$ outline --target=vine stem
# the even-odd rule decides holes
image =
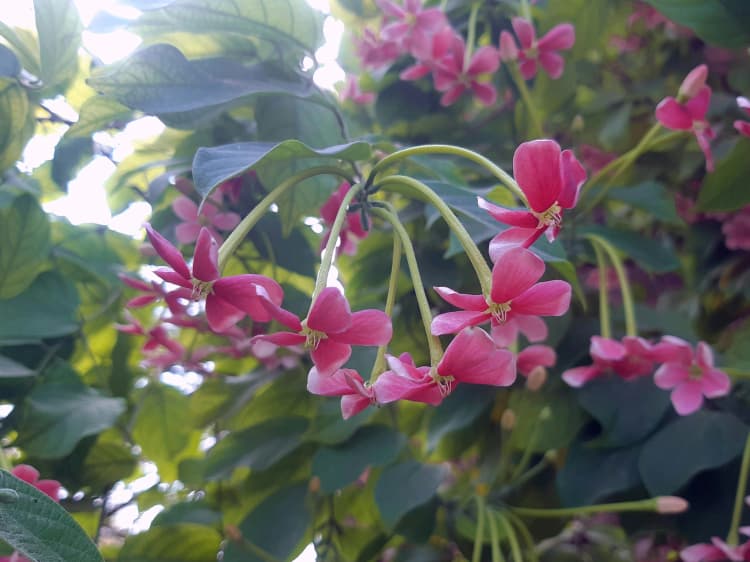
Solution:
[[[477,495],[475,496],[477,511],[477,525],[474,542],[471,562],[481,562],[481,554],[484,537],[484,529],[486,513],[485,502],[483,497]]]
[[[742,460],[735,498],[730,528],[727,537],[727,544],[735,547],[738,543],[739,537],[738,532],[741,516],[743,503],[746,493],[748,474],[750,470],[750,434],[748,434],[745,445]]]
[[[477,17],[480,5],[477,1],[472,4],[468,24],[468,35],[464,54],[463,67],[464,70],[468,69],[473,52],[476,34],[476,25]]]
[[[612,338],[612,333],[610,312],[608,299],[607,266],[606,261],[602,250],[598,243],[591,243],[596,257],[599,276],[599,300],[600,332],[603,338]]]
[[[521,74],[517,64],[513,65],[509,65],[510,72],[525,105],[531,121],[533,137],[540,138],[544,138],[544,132],[541,117],[531,95],[525,80]]]
[[[523,557],[521,551],[520,545],[515,532],[506,516],[501,512],[497,512],[495,515],[503,527],[510,546],[512,558],[514,562],[523,562]]]
[[[645,500],[584,506],[569,508],[536,508],[508,507],[515,515],[535,518],[562,518],[604,512],[636,512],[641,511],[654,512],[658,511],[657,498],[651,498]]]
[[[409,147],[399,150],[383,158],[372,167],[367,184],[371,183],[376,174],[383,169],[411,156],[416,156],[434,154],[442,154],[462,157],[483,167],[488,171],[516,196],[524,205],[528,206],[528,202],[520,187],[511,175],[487,158],[473,151],[464,148],[451,145],[430,144],[413,147]]]
[[[394,234],[393,238],[392,261],[388,289],[385,306],[385,314],[391,317],[395,303],[402,253],[402,245],[400,240],[400,236]],[[387,344],[378,347],[375,361],[370,376],[370,382],[373,383],[379,374],[385,370],[385,355],[387,348]]]
[[[505,562],[500,545],[500,541],[498,533],[496,521],[492,513],[488,508],[486,515],[489,525],[491,541],[491,548],[492,562]]]
[[[334,166],[321,166],[308,169],[285,180],[265,196],[240,222],[226,239],[219,249],[218,254],[218,268],[221,273],[229,259],[250,231],[265,214],[271,206],[283,195],[302,181],[318,175],[336,175],[348,180],[351,179],[347,173]]]

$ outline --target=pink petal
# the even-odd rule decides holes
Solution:
[[[673,130],[688,130],[692,129],[693,120],[692,117],[686,108],[672,97],[667,97],[660,102],[657,106],[655,112],[656,119],[664,126]]]
[[[537,240],[541,235],[544,230],[535,228],[523,228],[511,227],[497,235],[490,241],[489,248],[490,259],[494,262],[498,260],[500,256],[508,250],[516,246],[520,246],[527,248]]]
[[[392,371],[386,371],[379,376],[373,385],[373,387],[378,403],[384,404],[393,402],[402,399],[434,405],[439,405],[443,397],[437,384],[431,380],[426,381],[403,377]]]
[[[138,278],[131,277],[127,275],[123,274],[118,274],[118,276],[123,283],[132,288],[141,291],[153,292],[154,288],[151,284],[144,281]]]
[[[269,342],[278,346],[289,347],[306,344],[306,336],[297,333],[287,332],[275,332],[277,333],[260,335],[253,337],[250,341],[251,345],[257,341],[262,341]]]
[[[600,367],[594,365],[588,366],[576,367],[565,371],[562,375],[562,379],[570,386],[576,388],[583,386],[586,383],[600,376],[603,372]]]
[[[462,83],[457,83],[448,89],[445,93],[440,100],[440,104],[445,107],[449,106],[456,102],[466,90],[466,86]]]
[[[442,335],[456,333],[468,327],[484,323],[491,319],[491,315],[487,312],[461,311],[440,314],[434,317],[431,324],[431,331],[433,335]]]
[[[698,410],[702,406],[703,398],[700,381],[686,380],[673,389],[671,396],[671,400],[676,411],[680,415],[688,415]]]
[[[472,56],[467,72],[468,76],[474,76],[479,74],[494,73],[499,67],[500,61],[498,51],[493,47],[489,46],[485,46],[478,49]]]
[[[321,339],[318,344],[311,352],[311,357],[321,376],[327,376],[332,374],[344,364],[348,360],[351,355],[351,345],[336,342],[329,339]]]
[[[708,68],[706,64],[701,64],[690,71],[683,81],[680,86],[678,95],[683,98],[691,99],[697,95],[706,84],[708,73]]]
[[[347,420],[364,410],[372,403],[369,398],[354,394],[342,396],[341,402],[342,419]]]
[[[557,357],[554,349],[545,345],[532,345],[523,349],[517,356],[517,370],[526,377],[537,366],[551,367],[555,365]]]
[[[750,122],[746,121],[737,120],[733,124],[736,130],[746,137],[750,137]]]
[[[750,99],[740,96],[739,95],[736,99],[737,105],[742,109],[749,115],[750,115]]]
[[[201,229],[201,225],[196,222],[185,222],[177,225],[175,231],[176,237],[178,242],[185,245],[195,242]]]
[[[518,47],[512,35],[507,31],[503,30],[500,35],[499,40],[499,56],[503,62],[509,62],[518,59]]]
[[[198,217],[198,207],[192,200],[185,196],[180,195],[172,203],[172,208],[176,216],[187,222],[196,222]]]
[[[446,17],[444,12],[438,8],[428,8],[420,11],[416,17],[417,27],[429,32],[436,32],[447,24]]]
[[[59,496],[61,485],[58,481],[54,480],[38,480],[34,485],[37,489],[55,501],[59,501]]]
[[[237,308],[230,303],[214,294],[209,294],[206,298],[206,317],[210,328],[215,332],[220,333],[224,332],[235,325],[245,316],[245,312]]]
[[[413,80],[417,80],[425,76],[430,73],[431,69],[429,66],[423,63],[418,63],[404,69],[399,75],[400,79],[407,81]]]
[[[310,329],[326,333],[333,333],[342,332],[350,326],[351,322],[351,313],[348,301],[340,291],[334,287],[326,287],[321,292],[313,304],[309,313],[307,320],[307,325]]]
[[[502,324],[493,323],[491,326],[491,336],[497,347],[510,347],[516,340],[520,329],[512,316],[509,320]]]
[[[274,318],[273,314],[263,305],[262,300],[265,296],[265,290],[241,276],[233,276],[222,278],[215,282],[213,286],[213,294],[231,304],[236,308],[241,310],[255,321],[260,322],[267,322]]]
[[[481,295],[466,294],[457,292],[447,287],[434,287],[435,292],[447,302],[461,309],[475,311],[486,311],[488,307],[484,297]]]
[[[496,102],[497,94],[495,87],[490,84],[481,83],[474,81],[471,84],[471,89],[474,94],[484,106],[492,106]]]
[[[172,270],[164,269],[159,269],[154,271],[155,274],[166,282],[181,286],[181,287],[189,289],[192,291],[193,287],[190,277],[186,278],[182,277],[180,274]]]
[[[519,61],[519,69],[522,75],[525,80],[530,80],[536,75],[537,71],[537,64],[536,59],[530,59],[526,58]]]
[[[521,17],[514,17],[512,20],[512,26],[516,34],[523,49],[528,49],[532,46],[536,38],[535,30],[531,22]]]
[[[688,368],[692,364],[693,358],[693,353],[691,345],[686,341],[680,338],[673,336],[663,336],[659,343],[652,346],[650,354],[652,360],[665,363],[679,363]]]
[[[562,76],[564,69],[564,60],[562,56],[554,52],[545,51],[539,53],[538,60],[540,65],[541,65],[551,78],[556,80]]]
[[[545,340],[548,335],[548,329],[546,324],[542,319],[537,316],[532,316],[522,315],[514,315],[513,320],[518,324],[520,332],[525,335],[529,342],[537,342]]]
[[[190,271],[182,255],[177,248],[173,245],[160,234],[153,229],[150,224],[146,224],[145,227],[150,241],[156,252],[170,267],[184,279],[191,279]]]
[[[714,136],[713,131],[709,128],[703,129],[696,129],[695,134],[697,142],[703,153],[706,161],[706,170],[709,172],[713,172],[714,168],[714,162],[712,152],[711,153],[710,141]]]
[[[201,281],[210,282],[217,280],[220,275],[218,268],[218,244],[207,228],[202,228],[197,240],[194,255],[192,268],[194,277]]]
[[[515,381],[516,372],[513,354],[506,350],[496,348],[491,338],[485,331],[478,328],[466,328],[459,333],[449,345],[437,368],[438,373],[443,376],[453,376],[458,383],[482,384],[496,386],[509,386]]]
[[[221,230],[226,231],[233,229],[240,221],[239,215],[233,212],[222,212],[224,213],[219,213],[211,220],[213,226]]]
[[[680,559],[684,562],[717,562],[726,560],[725,556],[719,549],[712,545],[708,544],[696,544],[684,549],[679,553]]]
[[[480,208],[485,210],[496,220],[508,225],[526,228],[536,228],[540,220],[527,210],[509,210],[497,205],[491,203],[478,196],[477,203]]]
[[[264,306],[271,316],[273,318],[285,326],[296,332],[300,332],[302,329],[302,325],[300,320],[297,316],[265,298],[261,298],[260,301],[262,306]]]
[[[657,370],[654,374],[654,382],[657,387],[665,390],[673,388],[685,381],[689,379],[690,375],[689,369],[682,365],[674,363],[665,363],[657,369]]]
[[[378,346],[387,344],[390,340],[392,336],[392,326],[390,317],[383,311],[372,309],[355,312],[351,316],[351,324],[345,331],[335,333],[329,332],[329,337],[335,341],[352,345]]]
[[[544,262],[537,256],[524,248],[516,247],[508,250],[499,256],[492,270],[492,277],[491,298],[494,303],[508,303],[526,291],[535,284],[544,273],[545,269]]]
[[[596,360],[607,363],[622,360],[626,355],[627,351],[624,345],[617,341],[612,339],[599,336],[592,336],[590,346],[590,355]]]
[[[716,369],[710,369],[705,371],[704,371],[701,380],[702,393],[709,398],[715,398],[725,396],[728,394],[731,388],[731,380],[727,374],[720,370]]]
[[[514,154],[513,163],[514,176],[527,198],[530,206],[535,212],[546,212],[558,199],[563,187],[561,169],[561,151],[559,145],[553,140],[536,140],[523,143],[518,147]]]
[[[706,343],[701,340],[697,345],[695,351],[695,360],[697,365],[703,369],[708,369],[713,368],[714,364],[713,353],[710,346]]]
[[[576,158],[571,150],[564,150],[561,155],[562,189],[558,198],[558,202],[562,208],[567,209],[575,207],[581,187],[588,177],[583,166]]]
[[[544,36],[540,38],[537,44],[540,51],[549,50],[566,50],[572,48],[575,43],[575,31],[574,26],[568,23],[563,23],[555,26],[547,32]]]
[[[27,464],[20,464],[13,468],[12,473],[15,477],[31,485],[35,485],[40,475],[39,471],[32,466]]]
[[[312,367],[308,373],[307,386],[307,390],[313,394],[323,396],[340,396],[352,394],[353,391],[346,377],[347,371],[354,373],[358,376],[360,375],[353,370],[349,369],[340,369],[329,375],[322,375],[316,367]]]
[[[511,305],[514,313],[537,316],[559,316],[565,314],[569,308],[571,296],[571,286],[566,282],[559,280],[542,282],[535,285],[518,297],[514,299]]]
[[[387,25],[381,29],[380,35],[382,39],[389,41],[400,42],[407,37],[411,30],[411,24],[399,21]]]
[[[126,303],[126,307],[131,308],[138,308],[146,306],[155,302],[160,298],[155,295],[144,295],[133,298]]]
[[[710,103],[711,93],[711,88],[705,85],[696,95],[685,103],[684,106],[688,113],[692,118],[693,121],[700,121],[704,120]]]

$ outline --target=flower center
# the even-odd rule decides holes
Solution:
[[[556,200],[555,203],[542,213],[532,211],[532,213],[538,220],[537,230],[550,227],[559,227],[562,221],[562,208]]]
[[[305,326],[303,329],[303,334],[306,336],[305,347],[311,349],[317,349],[318,346],[321,340],[327,339],[327,334],[324,332],[310,329]]]
[[[525,52],[526,56],[530,59],[534,59],[538,58],[539,53],[538,50],[536,43],[530,47],[525,50]]]
[[[701,380],[703,376],[703,371],[700,366],[694,364],[689,367],[689,380]]]
[[[507,319],[507,313],[511,310],[511,306],[510,301],[503,303],[496,303],[492,302],[488,303],[488,311],[492,316],[494,320],[500,324],[506,323]]]
[[[205,298],[212,293],[213,281],[203,281],[196,278],[192,278],[191,281],[193,285],[192,293],[191,297],[195,300],[201,300]]]

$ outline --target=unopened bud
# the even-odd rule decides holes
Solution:
[[[685,100],[689,100],[696,96],[705,85],[708,74],[708,69],[705,64],[701,64],[688,73],[681,85],[678,92],[678,97]]]
[[[243,537],[241,532],[239,528],[233,525],[225,525],[224,530],[226,537],[233,542],[239,543],[243,542]]]
[[[688,501],[683,498],[675,496],[662,496],[656,498],[656,511],[661,514],[672,514],[681,513],[687,510],[689,507]]]
[[[320,490],[321,486],[321,482],[319,477],[317,476],[312,476],[308,484],[308,489],[311,493],[315,494],[316,493]]]
[[[506,431],[511,431],[516,424],[516,416],[513,410],[507,408],[503,413],[500,420],[500,424],[502,429]]]
[[[538,365],[530,372],[526,380],[526,388],[530,391],[535,392],[539,390],[545,383],[548,376],[546,368],[542,365]]]
[[[585,122],[583,116],[578,113],[573,119],[571,123],[571,132],[580,132],[584,130],[585,126]]]

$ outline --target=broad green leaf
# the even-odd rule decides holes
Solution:
[[[307,484],[301,483],[277,491],[258,505],[239,525],[240,536],[235,540],[229,540],[222,557],[223,562],[268,562],[268,560],[288,560],[302,549],[302,539],[306,536],[308,528],[313,521],[306,505],[307,493]]]
[[[699,472],[724,465],[741,454],[743,450],[748,431],[748,427],[730,413],[701,410],[691,415],[678,418],[651,437],[644,446],[639,459],[638,466],[646,488],[653,495],[667,495],[677,491]]]
[[[211,508],[209,503],[204,500],[180,502],[159,513],[152,523],[152,526],[163,526],[190,523],[209,526],[219,525],[222,520],[221,513]]]
[[[99,433],[108,428],[112,427],[117,419],[125,410],[124,400],[117,398],[109,398],[82,384],[73,384],[65,382],[53,382],[37,386],[28,396],[23,407],[23,419],[18,430],[17,445],[25,450],[27,454],[40,458],[49,459],[59,458],[68,455],[82,438]]]
[[[428,502],[436,493],[438,488],[445,476],[445,469],[441,466],[424,464],[414,461],[408,461],[386,467],[381,474],[375,489],[375,500],[383,521],[387,527],[392,529],[408,512]]]
[[[340,400],[333,398],[319,398],[318,403],[318,408],[315,416],[312,420],[304,437],[305,441],[310,441],[321,444],[330,445],[337,445],[349,439],[357,430],[371,419],[375,412],[375,408],[369,408],[352,418],[347,420],[342,419],[340,404]]]
[[[647,181],[631,186],[612,189],[609,194],[609,198],[624,202],[637,209],[647,212],[660,221],[671,224],[678,224],[682,221],[677,214],[674,201],[674,196],[667,191],[662,184],[654,181]]]
[[[36,375],[36,372],[17,362],[4,356],[0,355],[0,378],[8,378],[31,377]]]
[[[730,155],[726,159],[719,161],[714,172],[707,175],[698,197],[697,208],[702,211],[732,211],[740,209],[746,205],[750,204],[750,188],[747,183],[750,176],[750,140],[741,139],[736,145]]]
[[[105,96],[95,95],[86,100],[83,104],[79,112],[79,118],[65,133],[64,138],[88,138],[94,133],[108,128],[113,122],[126,119],[131,116],[132,110],[113,99]]]
[[[157,44],[139,50],[126,59],[94,71],[88,81],[92,88],[132,109],[136,109],[158,116],[206,109],[225,104],[253,94],[288,93],[301,96],[310,95],[309,82],[301,77],[283,74],[276,66],[262,63],[249,67],[228,59],[187,60],[181,52],[171,45]]]
[[[15,79],[5,78],[0,78],[0,172],[4,171],[14,165],[20,157],[27,142],[33,133],[35,125],[35,121],[30,113],[30,107],[26,91]]]
[[[55,183],[63,189],[67,191],[68,182],[75,178],[82,167],[90,162],[93,155],[93,151],[94,147],[90,138],[73,138],[61,140],[55,147],[54,156],[52,161],[51,176]]]
[[[669,19],[693,30],[700,38],[709,43],[728,48],[742,48],[750,44],[750,4],[745,0],[646,0]]]
[[[334,447],[321,447],[313,458],[312,475],[320,477],[322,493],[332,493],[355,481],[367,467],[384,465],[393,461],[405,444],[405,437],[386,426],[378,425],[364,426],[346,442]]]
[[[78,331],[80,327],[78,313],[78,294],[74,285],[67,279],[57,272],[44,272],[38,276],[26,290],[14,298],[0,301],[0,319],[12,318],[13,322],[0,322],[0,345],[30,341],[63,336]]]
[[[209,479],[219,479],[228,477],[235,468],[246,467],[257,470],[263,470],[270,467],[301,445],[301,438],[307,427],[308,422],[305,418],[297,417],[278,417],[242,430],[231,433],[217,444],[208,454],[205,465],[205,477]]]
[[[97,442],[88,453],[83,464],[82,480],[94,490],[102,490],[116,483],[129,477],[134,472],[138,465],[138,459],[133,453],[130,446],[112,439],[104,439],[100,437]],[[102,437],[109,433],[105,432]]]
[[[7,40],[8,44],[12,47],[18,56],[23,67],[36,76],[40,75],[40,68],[38,46],[36,39],[31,33],[24,30],[12,28],[0,21],[0,36]]]
[[[625,258],[630,258],[647,271],[655,273],[663,273],[676,270],[680,267],[680,263],[674,250],[668,241],[655,240],[635,231],[612,228],[595,225],[579,229],[580,234],[594,234],[602,237],[623,253]]]
[[[457,389],[448,396],[434,412],[429,421],[427,437],[427,446],[430,451],[437,446],[443,436],[465,428],[472,424],[489,406],[495,398],[495,392],[490,387],[475,385],[459,385]]]
[[[220,547],[221,537],[217,531],[211,527],[195,524],[155,526],[143,533],[129,536],[125,542],[117,558],[117,562],[211,562],[216,560],[216,555]]]
[[[76,521],[56,502],[32,486],[20,480],[4,470],[0,470],[0,489],[13,491],[16,496],[13,500],[13,494],[5,494],[9,499],[0,502],[0,538],[35,562],[104,562],[96,547]]]
[[[163,8],[147,12],[134,24],[137,32],[147,38],[175,32],[188,32],[196,35],[207,34],[220,35],[230,33],[257,38],[276,48],[263,50],[270,55],[275,50],[282,51],[294,48],[312,55],[322,43],[322,15],[313,9],[303,0],[245,0],[238,2],[231,0],[176,0]]]
[[[575,43],[569,55],[565,52],[561,53],[565,58],[573,60],[582,58],[592,51],[602,51],[609,39],[607,24],[614,10],[615,4],[608,0],[568,0],[564,2],[551,2],[541,11],[540,18],[541,26],[538,32],[540,37],[553,26],[565,22],[574,24],[576,37]]]
[[[193,178],[197,190],[205,200],[218,185],[225,181],[270,162],[289,162],[311,158],[326,158],[348,160],[363,160],[369,158],[371,149],[369,143],[360,141],[318,149],[312,148],[297,140],[288,140],[281,142],[245,142],[207,148],[200,148],[196,153],[193,163]]]
[[[0,77],[9,77],[13,78],[17,77],[21,70],[21,64],[13,51],[4,45],[0,43]]]
[[[45,86],[53,86],[65,81],[74,76],[78,68],[78,49],[80,45],[82,26],[76,5],[72,0],[34,0],[34,10],[39,43],[41,70],[40,76]]]

